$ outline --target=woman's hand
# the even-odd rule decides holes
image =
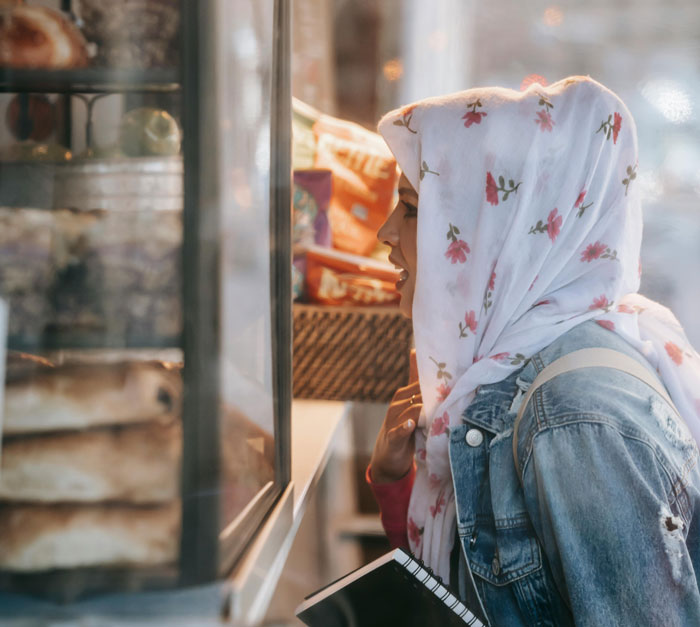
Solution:
[[[415,440],[414,433],[422,407],[422,401],[415,363],[415,354],[412,350],[411,357],[411,372],[409,385],[398,389],[391,402],[375,443],[370,465],[371,480],[376,483],[387,483],[398,480],[406,474],[412,466],[415,449]]]

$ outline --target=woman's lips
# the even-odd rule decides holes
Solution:
[[[401,269],[401,271],[399,275],[399,279],[395,284],[397,289],[399,289],[404,285],[407,280],[409,276],[409,272],[404,269]]]
[[[409,273],[402,265],[398,263],[393,259],[390,258],[390,261],[399,272],[399,280],[395,284],[397,289],[400,289],[405,283],[409,277]]]

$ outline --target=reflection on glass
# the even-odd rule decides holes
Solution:
[[[219,98],[220,126],[222,136],[220,161],[221,291],[221,410],[220,417],[222,490],[220,508],[222,540],[231,540],[248,510],[271,486],[275,476],[272,373],[270,335],[271,331],[270,290],[270,193],[269,189],[272,74],[272,0],[220,0],[218,7],[221,16],[220,23],[233,24],[233,30],[222,38],[223,66]]]

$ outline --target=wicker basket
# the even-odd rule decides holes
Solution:
[[[293,395],[298,398],[389,402],[397,388],[407,384],[409,373],[409,354],[412,338],[412,323],[403,317],[397,308],[381,308],[337,307],[295,304],[293,318]]]

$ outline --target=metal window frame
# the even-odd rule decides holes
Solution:
[[[291,124],[290,9],[288,0],[275,0],[274,5],[271,121],[270,232],[271,347],[276,459],[274,485],[253,504],[228,543],[220,542],[219,371],[221,329],[219,216],[217,208],[220,185],[217,168],[209,167],[209,160],[217,158],[217,102],[206,92],[206,85],[214,84],[217,53],[213,25],[216,18],[215,0],[181,1],[183,30],[183,123],[184,137],[183,298],[185,314],[183,338],[185,391],[183,413],[182,535],[180,558],[180,585],[196,585],[215,580],[231,571],[267,514],[290,481],[291,455],[291,328]]]

